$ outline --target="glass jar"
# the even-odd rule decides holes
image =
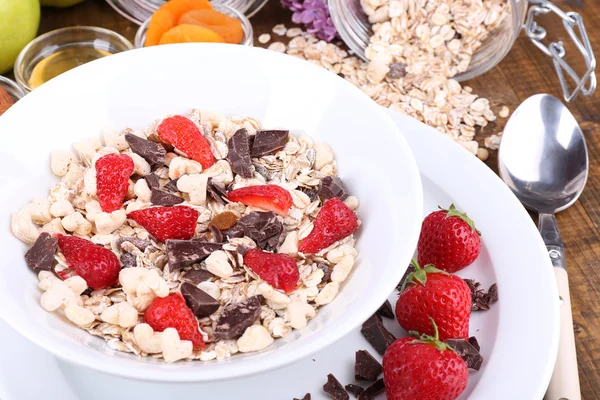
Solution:
[[[14,81],[10,79],[0,75],[0,87],[4,89],[7,92],[14,102],[16,102],[26,95],[25,90]]]
[[[165,3],[165,0],[106,0],[119,14],[131,21],[139,25],[146,21],[159,7]],[[212,5],[223,5],[231,7],[242,13],[249,18],[255,14],[265,5],[268,0],[211,0]]]
[[[523,27],[536,46],[553,59],[554,65],[561,84],[566,101],[572,101],[580,91],[588,97],[595,91],[596,79],[594,72],[595,66],[595,59],[580,15],[574,12],[564,12],[546,0],[508,0],[509,11],[507,16],[501,23],[498,28],[491,32],[474,54],[468,67],[465,71],[454,76],[455,80],[462,81],[474,78],[483,74],[501,62],[511,49]],[[329,7],[332,20],[341,38],[353,53],[368,62],[365,52],[373,33],[368,19],[361,6],[361,0],[328,0]],[[547,46],[541,42],[546,37],[546,31],[535,23],[535,16],[552,12],[558,15],[563,21],[563,25],[567,31],[586,61],[587,70],[585,74],[580,77],[567,65],[563,57],[565,52],[561,42],[553,43]],[[576,83],[574,89],[569,89],[566,78],[565,73]],[[580,29],[580,36],[575,32],[576,28]]]
[[[253,29],[250,21],[246,16],[236,9],[228,5],[214,4],[214,9],[222,13],[239,20],[242,26],[244,33],[243,37],[239,44],[247,46],[253,46]],[[137,32],[135,37],[134,44],[135,48],[142,48],[144,45],[146,34],[151,18],[148,18],[140,27]]]

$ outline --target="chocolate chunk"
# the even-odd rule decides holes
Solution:
[[[471,279],[464,279],[468,286],[471,291],[472,305],[471,311],[486,311],[490,309],[490,305],[496,302],[498,298],[497,284],[493,284],[490,288],[487,293],[482,289],[480,289],[481,284]]]
[[[182,203],[184,199],[176,195],[162,190],[156,189],[152,189],[151,194],[151,198],[150,200],[152,204],[162,206],[173,206]]]
[[[289,130],[261,130],[256,133],[252,147],[251,154],[252,157],[260,157],[283,149],[288,140],[289,134]]]
[[[243,128],[235,132],[228,141],[228,158],[233,172],[245,178],[253,178],[253,167],[250,155],[250,150],[247,130]]]
[[[224,243],[224,236],[222,232],[217,228],[213,225],[211,225],[210,224],[209,229],[212,234],[212,242],[217,243]]]
[[[184,274],[182,278],[187,281],[189,281],[195,284],[197,284],[208,280],[214,277],[214,275],[208,271],[207,270],[193,269],[188,271]]]
[[[166,248],[167,260],[170,267],[170,271],[172,272],[201,261],[208,257],[213,252],[222,248],[222,244],[206,242],[197,239],[187,240],[182,240],[168,239],[166,242]]]
[[[356,351],[355,358],[355,379],[358,381],[366,381],[370,382],[375,381],[378,377],[383,371],[382,366],[367,350],[360,350]]]
[[[165,161],[166,150],[162,145],[149,140],[144,139],[130,133],[125,134],[125,139],[133,152],[139,155],[149,163],[152,171],[164,165]]]
[[[327,395],[328,394],[331,399],[336,400],[349,400],[349,396],[339,381],[335,378],[333,374],[327,374],[328,381],[323,385],[323,389]]]
[[[375,314],[367,320],[362,326],[361,332],[366,339],[380,355],[383,355],[388,346],[397,339],[383,326],[382,318],[379,315]]]
[[[122,263],[124,269],[125,268],[137,267],[137,257],[135,254],[131,253],[123,253],[120,257],[121,265]]]
[[[331,270],[327,264],[323,263],[318,263],[317,266],[319,269],[323,270],[324,274],[323,279],[322,277],[322,282],[329,282],[330,280],[332,271]]]
[[[147,175],[144,177],[150,189],[158,189],[160,186],[159,178],[156,174],[152,173],[148,175]]]
[[[475,336],[473,336],[468,339],[468,340],[471,345],[475,348],[476,348],[479,353],[480,350],[480,346],[478,342],[478,341]]]
[[[311,395],[310,393],[306,393],[304,397],[302,399],[294,398],[294,400],[311,400]]]
[[[176,180],[171,180],[164,185],[163,189],[167,190],[171,192],[178,192],[177,183],[178,179],[174,179]]]
[[[349,196],[349,194],[345,186],[339,177],[335,176],[327,176],[322,178],[318,188],[318,196],[324,201],[328,199],[336,197],[343,201]]]
[[[117,239],[115,243],[118,248],[123,249],[122,245],[124,242],[128,242],[132,244],[141,251],[145,251],[146,248],[152,244],[149,240],[141,239],[140,239],[136,237],[122,237]]]
[[[397,286],[397,290],[400,291],[401,291],[404,286],[407,279],[409,275],[416,271],[415,267],[411,264],[410,264],[407,269],[401,280]]]
[[[25,253],[25,260],[28,267],[35,272],[42,271],[50,271],[52,268],[54,260],[54,254],[56,250],[58,241],[57,238],[53,238],[50,234],[45,232],[40,234],[31,248]]]
[[[401,63],[393,63],[389,65],[389,71],[387,75],[389,78],[396,79],[403,78],[407,73],[406,69],[406,65]]]
[[[221,204],[225,204],[224,198],[227,198],[227,190],[225,186],[209,178],[207,184],[207,195],[215,201]]]
[[[253,296],[239,303],[232,304],[224,308],[217,320],[214,332],[215,337],[222,340],[235,338],[241,336],[247,328],[253,324],[259,317],[261,312],[261,299],[257,296]]]
[[[168,152],[172,152],[175,148],[170,144],[162,140],[158,135],[153,133],[148,136],[147,139],[152,142],[156,143],[160,145]]]
[[[203,318],[211,315],[219,309],[220,305],[219,301],[208,294],[191,283],[186,282],[181,285],[180,290],[188,306],[194,313],[196,317]]]
[[[375,313],[385,318],[392,319],[396,318],[395,317],[392,307],[388,299],[382,305]]]
[[[475,347],[468,341],[464,339],[449,339],[444,342],[453,349],[466,363],[468,367],[475,370],[479,370],[483,362],[483,357],[479,353],[478,349]]]
[[[304,187],[300,186],[302,187],[298,187],[298,191],[299,190],[307,195],[311,201],[311,202],[317,200],[318,198],[318,189],[314,187]]]
[[[497,284],[495,283],[491,285],[488,291],[489,300],[489,304],[492,304],[497,302],[498,300],[498,291]]]
[[[345,387],[346,391],[350,393],[356,398],[358,398],[364,391],[364,389],[360,386],[353,384],[346,384]]]
[[[283,229],[283,224],[273,212],[261,212],[255,211],[242,218],[231,228],[225,231],[224,234],[229,237],[241,237],[246,236],[255,241],[258,247],[264,250],[270,251],[274,249],[278,246]]]
[[[363,393],[358,397],[358,400],[370,400],[374,399],[377,395],[385,390],[385,384],[383,378],[378,380],[365,389]]]

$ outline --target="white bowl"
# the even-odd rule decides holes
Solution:
[[[306,357],[338,340],[365,321],[384,301],[403,275],[417,242],[422,212],[422,188],[416,164],[405,141],[390,118],[361,91],[330,72],[292,57],[262,49],[214,44],[179,44],[128,51],[89,63],[59,76],[26,96],[1,117],[0,179],[4,192],[0,217],[4,226],[0,232],[3,254],[0,264],[0,317],[21,334],[55,355],[76,364],[119,376],[155,381],[196,382],[231,378],[273,369]],[[226,114],[255,117],[266,127],[286,127],[296,134],[303,133],[330,144],[337,158],[341,177],[361,202],[359,213],[361,220],[358,263],[333,303],[322,308],[306,328],[292,333],[262,352],[234,356],[224,361],[167,363],[110,350],[103,340],[75,327],[54,313],[47,313],[39,305],[40,294],[35,276],[26,266],[22,257],[27,247],[11,235],[9,216],[36,196],[46,196],[48,189],[58,180],[49,171],[49,155],[53,149],[67,149],[78,139],[97,135],[104,126],[141,128],[168,113],[184,113],[191,108],[213,109]]]

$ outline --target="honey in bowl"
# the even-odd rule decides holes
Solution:
[[[52,54],[38,62],[33,68],[28,81],[28,85],[32,90],[53,78],[71,69],[97,59],[110,55],[109,52],[91,47],[78,46],[64,49]]]

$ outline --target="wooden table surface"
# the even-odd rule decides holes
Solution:
[[[591,99],[581,97],[569,106],[585,133],[591,162],[587,186],[580,199],[574,206],[558,215],[558,221],[565,246],[572,298],[574,326],[577,340],[579,368],[583,398],[587,400],[600,399],[600,141],[600,93]],[[493,106],[507,105],[512,112],[519,103],[535,93],[548,93],[562,99],[561,91],[551,61],[544,55],[522,34],[509,54],[499,65],[485,75],[468,82],[476,94],[489,99]],[[62,27],[76,25],[89,25],[105,27],[117,31],[132,41],[138,27],[119,15],[102,0],[87,0],[82,4],[66,9],[43,8],[40,33]],[[261,33],[270,32],[274,24],[281,23],[291,26],[289,12],[282,9],[277,0],[271,0],[252,20],[256,37]],[[583,0],[583,8],[573,7],[576,0],[565,1],[557,0],[559,6],[582,13],[589,32],[592,45],[600,57],[600,30],[597,25],[592,27],[595,16],[600,15],[600,0]],[[569,41],[558,18],[543,16],[539,23],[548,29],[550,39]],[[477,137],[481,142],[486,135],[502,131],[503,120],[488,125]],[[487,164],[496,171],[496,155],[493,151]],[[580,72],[584,65],[580,57],[572,57],[573,62]],[[523,332],[530,339],[545,332]],[[575,55],[574,48],[567,46],[568,54]],[[525,300],[523,306],[528,307]]]

